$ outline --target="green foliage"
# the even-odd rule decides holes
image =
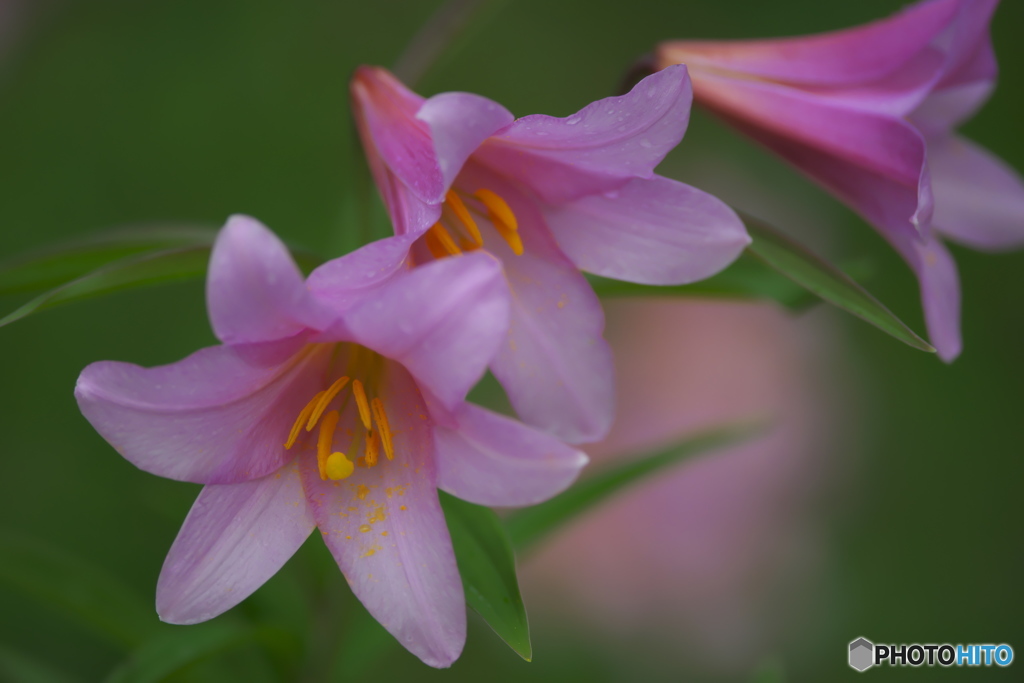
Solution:
[[[921,338],[868,292],[842,271],[797,242],[759,220],[745,215],[744,219],[753,242],[747,249],[765,263],[822,299],[866,321],[914,348],[928,352],[935,352],[934,348]]]
[[[481,615],[500,637],[525,660],[532,661],[532,652],[527,617],[518,585],[513,549],[503,525],[495,513],[488,508],[466,502],[444,493],[439,492],[463,582],[468,605]]]

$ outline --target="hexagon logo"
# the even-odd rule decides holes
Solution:
[[[873,666],[873,654],[874,644],[862,637],[852,641],[849,645],[849,665],[857,671],[862,672]]]

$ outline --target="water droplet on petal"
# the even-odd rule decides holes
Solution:
[[[645,148],[650,149],[653,145],[649,139],[645,138],[642,138],[639,143],[641,147]]]

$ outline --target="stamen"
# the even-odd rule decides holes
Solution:
[[[462,253],[450,235],[441,223],[435,223],[430,229],[430,233],[433,234],[440,244],[449,255],[456,256]]]
[[[432,231],[428,230],[424,236],[425,243],[431,253],[436,259],[440,259],[448,257],[450,254],[446,251]]]
[[[446,194],[446,201],[458,218],[466,228],[470,235],[473,244],[473,248],[479,248],[483,246],[483,239],[479,229],[461,198],[453,190],[449,190]]]
[[[286,449],[290,449],[296,441],[304,423],[305,423],[317,404],[324,392],[319,392],[314,396],[300,412],[292,428],[289,436],[284,445]]]
[[[369,437],[366,444],[366,450],[365,457],[367,466],[371,467],[375,465],[377,461],[381,445],[379,433],[375,431],[370,433]]]
[[[489,189],[481,188],[475,192],[474,196],[482,202],[487,209],[489,218],[499,233],[509,245],[517,256],[523,254],[523,245],[518,232],[518,223],[514,213],[504,199]]]
[[[343,376],[337,380],[325,391],[321,393],[319,401],[316,403],[306,425],[306,432],[311,431],[329,404],[338,393],[342,390],[349,380],[348,376]]]
[[[372,402],[373,415],[376,422],[384,450],[386,455],[389,460],[393,460],[394,456],[394,452],[391,433],[382,400],[378,397],[375,397]]]
[[[340,416],[338,410],[332,410],[325,415],[321,424],[318,437],[317,450],[317,459],[319,472],[322,480],[326,479],[327,475],[326,468],[326,464],[332,450],[333,440],[334,435]]]
[[[358,379],[353,381],[353,394],[355,398],[362,423],[367,431],[371,430],[371,419],[370,410],[365,391],[362,382]]]
[[[341,452],[334,452],[328,457],[324,468],[327,478],[335,481],[347,478],[354,472],[354,464]]]

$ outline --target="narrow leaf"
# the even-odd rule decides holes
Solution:
[[[257,639],[258,630],[224,618],[196,625],[174,628],[150,640],[134,651],[128,659],[114,670],[106,679],[107,683],[156,683],[186,666],[229,649]]]
[[[191,246],[212,246],[216,234],[215,230],[191,226],[156,226],[144,228],[126,229],[98,234],[86,239],[51,247],[34,253],[25,255],[0,265],[0,295],[55,287],[82,276],[115,261],[146,252]]]
[[[748,250],[766,263],[822,299],[857,316],[912,347],[928,352],[935,352],[934,348],[915,333],[910,328],[852,279],[840,270],[795,241],[759,220],[744,216],[748,231],[753,240]]]
[[[0,582],[62,611],[107,640],[122,646],[133,646],[160,627],[154,609],[120,581],[103,570],[67,553],[47,546],[40,542],[0,532]]]
[[[687,285],[671,286],[643,285],[593,276],[588,277],[596,293],[603,298],[628,297],[675,297],[679,296],[771,299],[783,306],[795,310],[803,309],[817,299],[804,288],[778,272],[750,253],[744,252],[726,269],[707,279]]]
[[[529,662],[533,658],[526,612],[518,586],[513,549],[503,525],[495,513],[488,508],[472,504],[440,492],[441,503],[445,513],[466,595],[467,602],[515,652]]]
[[[59,304],[123,290],[161,283],[198,278],[205,274],[210,250],[209,246],[191,246],[144,253],[113,262],[37,297],[0,320],[0,328],[27,316]]]
[[[626,462],[598,470],[555,498],[535,506],[516,511],[504,520],[514,548],[521,550],[529,547],[576,516],[590,509],[642,478],[678,463],[686,458],[739,443],[762,431],[764,423],[742,423],[709,430],[690,437],[669,447]]]

